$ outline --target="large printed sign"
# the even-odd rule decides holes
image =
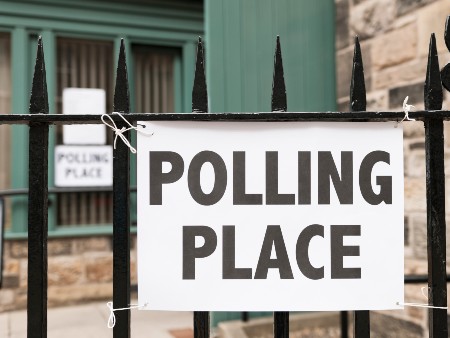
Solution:
[[[155,310],[237,311],[297,311],[398,309],[403,301],[403,129],[395,123],[208,122],[140,122],[155,134],[151,136],[138,135],[138,271],[139,303]]]

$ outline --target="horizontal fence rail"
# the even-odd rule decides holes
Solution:
[[[352,112],[272,112],[250,113],[197,113],[157,114],[133,113],[126,116],[127,120],[131,123],[139,121],[239,121],[279,122],[293,121],[306,122],[346,122],[350,121],[373,122],[402,121],[405,116],[405,111],[356,111]],[[45,123],[52,125],[77,124],[102,124],[101,115],[72,115],[52,114],[48,115],[40,114],[33,115],[29,114],[12,114],[10,115],[0,115],[0,124],[22,124],[26,125],[32,122]],[[445,121],[450,121],[450,110],[419,110],[409,112],[409,118],[419,121],[432,120],[439,119]],[[110,115],[115,122],[123,121],[120,116]],[[408,120],[401,123],[410,123]]]
[[[112,192],[114,187],[106,187],[102,186],[100,187],[66,187],[62,188],[48,187],[48,194],[55,194],[76,193],[99,192]],[[14,196],[27,195],[30,189],[23,188],[21,189],[16,189],[0,190],[0,198]],[[138,187],[134,186],[135,187],[130,187],[130,192],[136,192]]]

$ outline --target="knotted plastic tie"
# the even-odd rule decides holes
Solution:
[[[409,116],[409,112],[416,107],[413,105],[407,104],[409,97],[410,96],[406,96],[403,103],[403,110],[405,114],[403,118],[399,123],[400,123],[406,120],[409,121],[415,121],[415,119],[411,119]]]
[[[109,114],[103,114],[101,117],[102,122],[107,126],[113,130],[115,134],[114,143],[114,149],[116,149],[116,144],[117,138],[120,138],[133,154],[137,153],[136,149],[132,146],[128,140],[123,134],[124,133],[130,130],[134,130],[140,133],[149,136],[151,136],[155,133],[151,132],[146,132],[139,128],[132,125],[121,113],[117,112],[112,112],[112,113],[120,116],[126,123],[129,127],[127,128],[123,126],[120,130],[117,126],[114,121]],[[106,116],[112,124],[111,124],[104,120]]]
[[[107,302],[107,306],[110,311],[110,314],[108,320],[107,327],[111,329],[114,328],[116,321],[115,315],[114,312],[117,311],[133,309],[145,308],[148,304],[148,303],[143,304],[145,305],[139,306],[141,305],[130,304],[130,307],[113,309],[113,302]]]
[[[409,112],[416,107],[413,105],[407,104],[407,102],[409,98],[407,95],[403,102],[403,110],[405,114],[402,120],[396,123],[395,128],[397,128],[399,124],[406,120],[409,121],[415,121],[415,119],[411,119],[409,116]]]

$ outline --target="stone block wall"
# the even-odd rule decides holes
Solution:
[[[400,111],[405,97],[409,96],[408,104],[413,104],[418,109],[423,108],[423,95],[430,36],[433,31],[436,35],[440,64],[441,68],[450,61],[450,53],[445,46],[444,39],[445,21],[450,12],[450,1],[446,0],[336,0],[336,61],[338,109],[342,111],[349,111],[349,97],[354,38],[359,35],[363,57],[367,94],[367,111],[385,111],[389,110]],[[405,274],[427,274],[426,208],[425,185],[425,162],[424,127],[422,122],[409,121],[404,123],[405,211]],[[385,314],[408,320],[422,326],[427,336],[427,310],[407,307],[404,311],[389,311]],[[406,285],[405,302],[427,302],[421,291],[422,285]],[[446,186],[450,193],[450,126],[446,122],[445,131],[446,145],[445,154],[447,182]],[[450,109],[450,94],[446,92],[443,109]],[[450,196],[446,201],[446,212],[450,217]],[[449,237],[446,244],[450,246]]]
[[[298,314],[291,313],[289,321],[289,338],[315,338],[319,337],[336,338],[341,337],[340,326],[340,316],[338,312],[314,312]],[[398,319],[383,314],[372,312],[371,317],[370,333],[371,337],[396,337],[419,338],[424,337],[424,332],[421,326],[402,319]],[[273,321],[271,317],[253,319],[245,323],[241,321],[231,321],[219,323],[217,334],[217,338],[269,338],[273,337]],[[348,336],[352,337],[353,328],[351,319],[349,321]]]
[[[59,306],[92,300],[112,300],[113,257],[112,252],[112,236],[99,236],[95,237],[48,239],[48,306]],[[4,251],[3,286],[0,290],[0,312],[25,308],[27,304],[27,259],[28,253],[26,240],[7,240],[5,244]],[[136,238],[134,235],[132,239],[131,262],[131,284],[137,284],[136,261]]]

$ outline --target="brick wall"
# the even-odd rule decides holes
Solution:
[[[405,97],[409,96],[409,103],[415,105],[417,109],[423,108],[423,89],[427,64],[428,47],[431,33],[436,33],[440,64],[441,69],[450,59],[450,54],[444,44],[444,33],[446,17],[450,14],[450,0],[336,0],[336,58],[338,106],[341,111],[349,111],[349,96],[354,36],[358,35],[361,43],[367,91],[367,110],[376,111],[391,110],[400,111]],[[405,122],[404,126],[405,180],[405,274],[427,274],[427,264],[425,174],[424,128],[422,122]],[[416,308],[406,308],[405,311],[389,311],[388,314],[410,320],[422,326],[426,334],[427,330],[427,310]],[[427,303],[421,292],[422,285],[406,286],[406,302]],[[450,128],[446,123],[446,175],[450,178]],[[450,109],[450,95],[446,92],[443,109]],[[446,213],[450,215],[450,198],[447,198]],[[447,177],[446,186],[450,190],[450,179]]]
[[[112,299],[112,279],[113,275],[112,256],[112,236],[101,236],[98,237],[50,239],[48,243],[48,306],[54,306],[65,305],[76,302],[103,299]],[[9,240],[5,242],[4,253],[3,286],[0,290],[0,312],[15,309],[26,308],[27,298],[27,240]],[[131,276],[132,284],[136,284],[136,239],[133,235],[131,257]]]

